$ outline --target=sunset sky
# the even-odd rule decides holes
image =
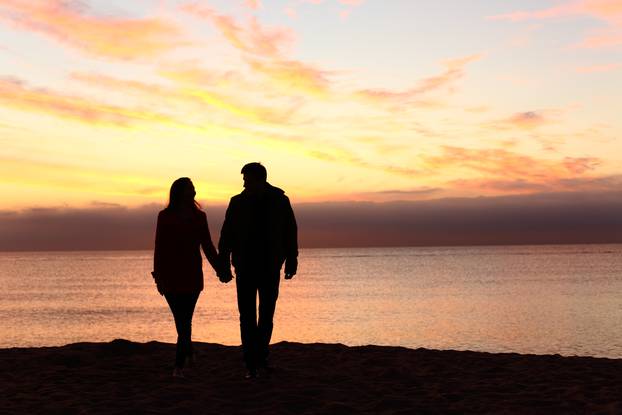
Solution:
[[[34,208],[135,207],[166,202],[168,188],[175,177],[188,176],[194,180],[200,201],[220,206],[241,189],[240,167],[248,161],[260,161],[269,168],[269,181],[285,189],[295,203],[415,200],[506,196],[562,192],[613,192],[622,189],[622,3],[618,0],[425,0],[263,0],[193,1],[171,0],[1,0],[0,5],[0,173],[1,211],[17,212]]]

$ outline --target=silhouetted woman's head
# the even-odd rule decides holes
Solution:
[[[178,210],[185,207],[193,208],[198,210],[200,207],[198,203],[194,199],[196,194],[194,186],[191,180],[185,176],[174,181],[170,188],[169,203],[167,209]]]

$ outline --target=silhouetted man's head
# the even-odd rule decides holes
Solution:
[[[262,189],[265,185],[267,178],[267,172],[264,166],[257,162],[247,163],[242,169],[241,172],[243,176],[244,184],[244,188],[251,192],[255,192]]]

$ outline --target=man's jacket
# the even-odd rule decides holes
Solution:
[[[266,188],[253,195],[246,190],[231,198],[225,217],[221,232],[219,244],[219,254],[224,262],[228,265],[230,257],[237,274],[252,272],[277,272],[286,260],[292,264],[296,262],[298,253],[297,238],[297,226],[294,214],[289,200],[282,190],[266,183]]]

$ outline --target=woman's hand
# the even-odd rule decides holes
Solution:
[[[218,270],[217,275],[221,283],[226,283],[230,282],[233,278],[230,267],[222,267],[222,268]]]

